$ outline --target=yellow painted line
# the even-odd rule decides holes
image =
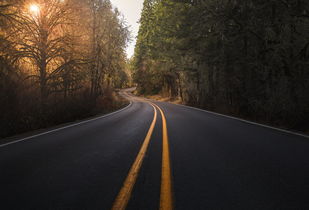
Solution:
[[[146,136],[141,148],[128,174],[120,191],[115,200],[113,205],[112,210],[124,210],[126,207],[131,196],[132,191],[138,175],[140,169],[145,155],[154,129],[157,117],[157,112],[155,108],[152,104],[149,104],[153,107],[154,111],[154,117]]]
[[[152,105],[156,106],[159,110],[161,114],[162,118],[163,139],[162,152],[162,161],[161,182],[160,203],[160,209],[163,210],[169,210],[173,209],[172,187],[171,176],[170,156],[169,152],[169,148],[168,135],[166,119],[164,114],[161,108],[155,104],[151,103]]]

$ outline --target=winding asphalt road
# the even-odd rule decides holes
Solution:
[[[0,209],[137,209],[182,209],[186,210],[203,209],[309,209],[309,138],[269,128],[191,108],[168,103],[149,101],[135,97],[126,91],[121,93],[131,101],[129,106],[113,114],[54,130],[21,140],[0,145]]]

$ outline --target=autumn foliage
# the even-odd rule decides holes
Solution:
[[[115,100],[113,89],[124,85],[126,78],[124,71],[126,59],[124,50],[129,39],[129,31],[119,12],[113,8],[109,0],[14,0],[0,0],[0,111],[0,137],[6,136],[26,131],[54,125],[86,117],[112,109],[119,105]]]

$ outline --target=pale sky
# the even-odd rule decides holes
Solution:
[[[125,19],[130,27],[131,32],[132,40],[128,47],[126,51],[127,53],[127,57],[130,58],[134,53],[134,49],[136,41],[136,37],[138,32],[139,26],[138,22],[140,18],[142,8],[143,4],[143,0],[111,0],[111,2],[114,6],[118,8],[121,13],[123,14]]]

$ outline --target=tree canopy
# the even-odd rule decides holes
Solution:
[[[128,27],[117,9],[113,8],[110,0],[38,0],[34,1],[24,0],[0,0],[0,90],[1,126],[0,137],[39,127],[45,127],[49,125],[82,117],[91,114],[92,110],[99,104],[103,104],[102,111],[112,103],[112,89],[122,87],[126,81],[126,58],[125,49],[130,38]]]
[[[167,96],[179,98],[185,103],[224,113],[227,113],[262,121],[283,124],[293,127],[304,124],[309,115],[309,96],[308,92],[309,84],[308,60],[309,52],[309,2],[304,0],[270,1],[263,0],[259,1],[223,0],[144,0],[144,7],[140,21],[141,25],[139,31],[133,64],[134,77],[140,93],[149,94],[160,93]]]

